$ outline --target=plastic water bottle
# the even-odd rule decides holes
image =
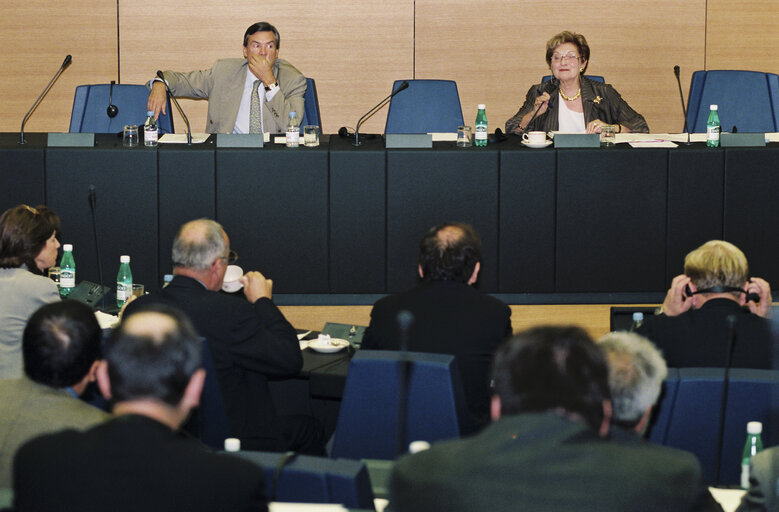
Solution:
[[[644,314],[641,312],[634,312],[632,315],[633,322],[630,331],[633,332],[637,331],[641,326],[643,324],[644,318]]]
[[[72,244],[63,244],[63,255],[60,264],[60,295],[63,297],[67,297],[76,286],[76,268],[72,252],[73,248]]]
[[[297,115],[295,111],[291,111],[289,114],[289,120],[286,133],[286,147],[298,147],[300,134],[299,133],[299,121]]]
[[[147,118],[144,125],[144,145],[150,147],[156,147],[158,143],[158,127],[157,122],[154,118],[154,111],[147,111]]]
[[[120,267],[117,275],[116,294],[116,299],[117,307],[122,307],[127,300],[132,294],[132,289],[133,279],[130,267],[130,255],[122,255],[120,258]]]
[[[482,147],[486,147],[488,139],[488,124],[485,109],[485,104],[478,104],[478,110],[475,122],[475,133],[474,137],[475,141],[475,146]]]
[[[749,485],[750,461],[751,457],[763,450],[763,443],[761,437],[762,427],[762,423],[757,421],[752,421],[747,423],[747,436],[742,455],[741,488],[748,489]]]
[[[720,122],[718,114],[718,105],[712,104],[710,107],[710,112],[707,121],[707,141],[706,143],[708,147],[718,147],[720,142],[720,130],[721,132]]]

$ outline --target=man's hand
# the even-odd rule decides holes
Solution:
[[[259,271],[251,271],[242,276],[239,280],[243,285],[244,294],[248,301],[253,304],[259,299],[264,297],[270,299],[272,298],[272,293],[273,281],[270,279],[266,279]]]
[[[683,274],[677,276],[673,279],[662,306],[663,313],[668,316],[677,316],[689,310],[692,306],[692,300],[686,300],[685,289],[687,286],[694,287],[689,277]]]
[[[166,115],[167,98],[165,86],[161,81],[154,81],[147,101],[147,111],[153,111],[155,120],[158,119],[160,112]]]
[[[276,82],[276,78],[273,73],[272,68],[273,63],[263,56],[257,55],[250,55],[248,58],[248,66],[251,72],[267,86]]]
[[[753,276],[747,284],[746,290],[747,294],[756,293],[759,297],[759,302],[750,301],[746,303],[752,313],[765,318],[769,317],[772,304],[772,297],[769,283],[762,279]]]

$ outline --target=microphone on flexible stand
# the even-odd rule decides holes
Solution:
[[[683,111],[684,119],[684,129],[687,134],[687,140],[686,145],[690,145],[690,135],[687,118],[687,109],[685,106],[681,84],[680,79],[680,66],[675,64],[674,69],[674,73],[676,77],[680,95],[681,103]]]
[[[58,70],[31,108],[24,117],[21,124],[19,144],[25,144],[26,142],[24,138],[24,127],[28,119],[39,104],[45,95],[49,90],[53,84],[66,68],[68,67],[72,60],[72,56],[68,54]]]
[[[162,71],[158,69],[156,76],[161,80],[165,87],[166,91],[169,96],[173,101],[186,124],[187,128],[187,145],[192,145],[192,137],[191,133],[190,124],[186,115],[180,106],[178,102],[173,94],[170,90],[168,83],[165,79]]]
[[[543,84],[541,84],[537,87],[536,92],[539,96],[545,92],[550,93],[550,99],[546,102],[551,106],[553,100],[554,94],[558,87],[557,83],[557,79],[553,78]],[[526,125],[521,131],[525,132],[530,125],[535,119],[544,103],[543,101],[536,109],[531,118]]]
[[[719,484],[719,478],[722,456],[727,403],[728,399],[730,371],[732,365],[733,351],[736,340],[735,326],[736,320],[736,316],[731,314],[726,317],[728,341],[727,348],[727,355],[722,386],[722,391],[716,450],[715,455],[715,486]]]
[[[400,335],[398,400],[396,442],[396,449],[399,456],[406,452],[405,440],[406,434],[408,387],[408,377],[410,362],[407,355],[408,347],[409,330],[414,320],[414,314],[407,310],[401,310],[396,316]]]
[[[400,92],[410,87],[408,81],[403,81],[393,92],[381,101],[374,107],[361,117],[356,126],[355,131],[355,139],[354,146],[359,146],[363,143],[359,139],[359,129],[363,122],[374,114],[388,102],[393,97]]]
[[[97,261],[98,278],[98,282],[100,286],[100,290],[103,292],[100,298],[100,309],[104,308],[105,291],[103,289],[103,278],[102,265],[100,255],[96,223],[96,189],[94,185],[89,184],[88,199],[90,207],[93,232],[93,236]]]

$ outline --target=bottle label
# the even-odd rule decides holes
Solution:
[[[291,128],[287,130],[286,135],[286,143],[287,147],[299,147],[299,131],[296,126],[295,128]]]
[[[487,125],[476,125],[475,130],[475,140],[485,140],[485,142],[488,138],[488,136],[487,129],[488,131]]]
[[[707,140],[710,141],[718,141],[720,137],[720,126],[718,125],[710,125],[712,126],[707,126]]]
[[[749,489],[749,478],[750,468],[749,459],[745,459],[742,463],[742,468],[740,480],[741,488],[744,489]]]
[[[158,130],[155,128],[149,128],[147,127],[144,131],[144,141],[145,145],[156,145],[158,141]]]
[[[124,302],[128,299],[132,292],[132,283],[117,282],[116,293],[117,302]]]
[[[60,288],[73,288],[76,286],[75,281],[75,270],[69,269],[61,269],[60,278]]]

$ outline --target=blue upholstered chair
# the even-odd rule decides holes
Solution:
[[[458,127],[464,124],[459,95],[456,82],[449,80],[428,80],[407,80],[410,86],[404,91],[400,92],[391,99],[385,127],[385,133],[439,133],[456,132]],[[391,90],[396,90],[403,80],[396,80]]]
[[[662,444],[692,452],[698,457],[703,468],[704,479],[707,484],[731,485],[738,484],[740,475],[741,454],[746,436],[746,424],[750,421],[761,421],[763,425],[763,440],[766,447],[779,443],[779,429],[775,408],[779,400],[779,370],[731,369],[725,420],[720,471],[718,477],[715,473],[717,441],[724,369],[718,368],[682,368],[678,370],[679,376],[678,387],[670,414],[670,418]],[[661,413],[665,414],[668,403],[664,400],[660,405]]]
[[[307,87],[304,96],[305,103],[303,116],[301,120],[301,133],[304,126],[307,125],[318,125],[320,128],[320,133],[323,133],[322,128],[319,104],[315,80],[311,78],[307,78]]]
[[[370,479],[365,465],[362,461],[337,459],[300,455],[288,460],[287,454],[263,452],[241,451],[236,454],[261,466],[264,470],[268,498],[280,502],[317,503],[339,503],[350,509],[374,510],[373,495]],[[286,463],[275,478],[279,464]]]
[[[663,384],[662,390],[658,402],[654,408],[651,422],[647,433],[650,441],[659,444],[665,444],[679,386],[679,369],[675,368],[669,368],[667,376]]]
[[[115,84],[111,93],[111,84],[99,84],[95,85],[81,85],[76,88],[73,104],[69,132],[101,133],[117,133],[122,131],[125,125],[134,124],[141,126],[145,123],[147,110],[147,101],[149,92],[145,85]],[[160,114],[158,121],[160,134],[173,132],[173,125],[170,99],[168,99],[167,114]],[[118,108],[117,116],[110,118],[107,113],[107,108],[111,103]],[[112,99],[109,104],[109,94]]]
[[[396,442],[398,415],[401,360],[408,363],[405,440],[400,451],[406,451],[409,443],[416,440],[424,440],[430,442],[457,437],[470,433],[471,427],[465,404],[463,388],[454,356],[437,354],[407,352],[360,350],[351,360],[336,428],[333,439],[331,456],[358,459],[394,459],[399,452]]]
[[[605,80],[603,76],[595,75],[585,75],[585,77],[596,82],[605,83]],[[552,75],[545,75],[542,79],[542,83],[549,81],[552,77]]]
[[[779,131],[779,75],[772,73],[730,70],[711,70],[693,72],[689,94],[687,120],[692,133],[705,133],[710,104],[717,104],[719,117],[722,130],[730,132],[733,126],[737,126],[739,132],[751,132],[762,133]]]

